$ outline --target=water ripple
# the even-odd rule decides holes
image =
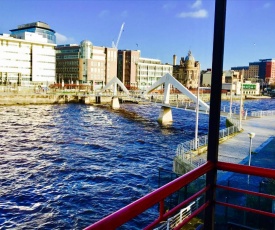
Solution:
[[[158,186],[158,168],[160,167],[172,170],[172,159],[175,154],[177,144],[193,138],[195,114],[177,110],[173,110],[174,123],[168,127],[157,124],[159,109],[156,105],[122,105],[122,109],[113,111],[108,108],[73,104],[57,105],[0,106],[1,125],[0,134],[0,229],[81,229],[150,192]],[[140,229],[150,216],[157,215],[157,208],[153,208],[149,214],[132,222],[131,229]],[[208,115],[200,115],[199,135],[206,134],[208,129]]]

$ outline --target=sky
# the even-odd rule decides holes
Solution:
[[[177,65],[182,57],[186,57],[190,49],[196,61],[200,61],[201,71],[212,67],[213,32],[215,0],[209,0],[119,0],[0,0],[0,33],[10,33],[10,29],[16,29],[18,25],[39,21],[45,22],[56,32],[57,44],[67,44],[71,43],[78,44],[83,40],[89,40],[96,46],[112,47],[112,42],[116,42],[123,22],[125,23],[117,49],[140,50],[141,57],[159,59],[164,63],[172,64],[174,53],[177,57]],[[232,67],[239,66],[248,66],[250,62],[268,58],[275,58],[275,0],[227,0],[227,6],[224,61],[224,70],[228,70]]]

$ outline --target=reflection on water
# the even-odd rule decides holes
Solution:
[[[195,113],[186,112],[182,110],[173,110],[173,124],[166,126],[160,125],[157,121],[160,108],[154,105],[121,105],[122,109],[115,111],[102,107],[97,107],[75,104],[65,105],[37,105],[0,107],[1,124],[0,129],[0,225],[2,229],[81,229],[148,193],[158,187],[158,167],[172,170],[172,162],[177,145],[183,141],[193,139],[194,135],[194,129]],[[144,223],[157,214],[157,209],[152,209],[149,214],[131,224],[131,229],[141,229]],[[208,115],[200,115],[199,135],[206,134],[208,129]],[[225,123],[223,118],[221,124]]]

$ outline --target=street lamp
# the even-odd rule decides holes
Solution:
[[[198,130],[199,114],[199,95],[200,81],[200,77],[198,74],[197,89],[197,94],[196,109],[196,119],[195,134],[195,150],[199,149],[198,148]]]
[[[252,144],[252,140],[255,136],[255,133],[251,132],[249,133],[248,134],[248,135],[250,139],[249,155],[249,160],[248,164],[250,167],[251,163],[251,152]],[[249,183],[249,174],[248,176],[248,185]]]
[[[243,81],[244,73],[244,69],[243,69],[241,74],[240,85],[240,107],[239,122],[239,128],[240,130],[242,129],[242,125],[243,109]]]
[[[196,110],[196,116],[195,131],[195,150],[197,150],[199,146],[198,145],[199,140],[198,139],[198,132],[199,116],[199,91],[200,89],[204,90],[202,89],[212,89],[209,87],[199,87],[198,85],[197,91],[197,95]]]
[[[233,74],[231,71],[231,79],[230,94],[230,108],[229,111],[230,109],[229,113],[231,119],[232,116],[232,90],[233,78]]]
[[[251,162],[251,153],[252,143],[252,139],[255,137],[255,133],[251,132],[249,133],[248,134],[248,135],[250,139],[249,155],[249,161],[248,165],[250,166]]]

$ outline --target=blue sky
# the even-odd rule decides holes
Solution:
[[[119,44],[118,49],[140,49],[142,57],[159,59],[164,63],[172,63],[173,55],[177,54],[177,64],[181,57],[185,57],[190,49],[195,59],[201,63],[201,69],[211,68],[212,62],[213,27],[215,1],[211,0],[180,0],[176,1],[170,0],[92,0],[0,0],[0,33],[9,33],[9,29],[15,29],[18,25],[38,21],[47,22],[56,32],[58,44],[79,43],[86,38],[96,46],[112,47],[112,41],[116,41],[123,21],[125,25]],[[275,31],[274,27],[275,17],[275,0],[227,0],[227,13],[224,67],[225,71],[233,66],[242,66],[259,59],[270,58],[275,58]]]

